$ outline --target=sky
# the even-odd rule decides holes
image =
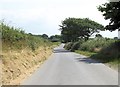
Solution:
[[[109,20],[105,20],[103,16],[102,17],[102,13],[97,10],[97,6],[98,6],[105,3],[105,2],[109,2],[106,0],[0,0],[0,20],[4,19],[5,23],[6,23],[9,25],[14,26],[21,29],[25,30],[26,33],[39,34],[46,34],[49,36],[57,34],[60,34],[59,26],[64,19],[69,17],[80,18],[90,18],[90,19],[99,23],[105,26],[105,25],[109,24]],[[117,31],[112,32],[106,31],[103,32],[103,31],[99,33],[101,34],[105,37],[109,37],[111,38],[119,36]]]

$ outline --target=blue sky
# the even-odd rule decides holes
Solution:
[[[28,33],[38,34],[42,34],[45,33],[49,35],[60,34],[60,31],[58,30],[62,20],[69,17],[82,18],[90,18],[90,19],[95,21],[99,23],[104,25],[104,26],[108,24],[109,23],[108,19],[107,22],[102,15],[102,13],[98,11],[96,6],[100,5],[106,2],[109,2],[106,0],[0,0],[0,20],[3,19],[10,25],[21,28],[27,32]],[[101,34],[105,37],[116,37],[118,36],[118,32],[117,31],[111,32],[107,31],[105,32],[101,32]]]

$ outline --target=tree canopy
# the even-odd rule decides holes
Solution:
[[[93,33],[98,32],[101,30],[104,30],[104,27],[100,24],[87,18],[82,18],[84,19],[80,18],[66,18],[63,22],[62,20],[62,25],[60,25],[61,34],[62,36],[62,40],[66,41],[64,42],[76,41],[80,38],[85,38],[86,39],[90,37]]]
[[[49,39],[53,42],[60,42],[61,40],[61,36],[59,35],[52,35],[52,37],[51,35]]]
[[[48,39],[48,35],[46,34],[42,34],[41,36],[46,39]]]
[[[114,31],[114,30],[119,29],[120,31],[120,1],[118,2],[111,2],[103,4],[102,5],[98,7],[98,10],[102,12],[104,17],[105,17],[106,21],[108,19],[110,19],[110,21],[109,25],[108,25],[105,27],[107,30]]]
[[[96,34],[95,37],[100,38],[103,36],[100,34]]]

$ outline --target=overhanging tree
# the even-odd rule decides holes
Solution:
[[[96,34],[95,37],[100,38],[102,38],[102,35],[100,34]]]
[[[120,1],[118,2],[111,2],[103,4],[97,8],[99,9],[98,10],[102,12],[104,17],[105,17],[106,21],[108,19],[110,19],[110,21],[109,25],[108,25],[105,27],[107,31],[108,30],[113,31],[117,29],[119,29],[120,32]]]
[[[61,29],[60,27],[62,38],[65,42],[76,41],[80,38],[83,38],[88,39],[93,33],[98,32],[101,30],[104,30],[104,27],[100,24],[91,20],[87,18],[82,18],[84,19],[78,18],[66,18],[63,22],[62,20],[62,25],[60,25]]]

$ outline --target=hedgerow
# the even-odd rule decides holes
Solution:
[[[23,30],[19,28],[11,27],[10,26],[5,24],[6,23],[1,22],[3,23],[0,23],[0,31],[2,32],[2,36],[1,40],[2,38],[3,50],[7,50],[8,48],[11,49],[18,49],[29,48],[33,51],[34,51],[40,46],[48,46],[52,45],[52,43],[46,39],[43,38],[39,35],[34,35],[26,33],[25,34],[25,30],[24,32]]]

